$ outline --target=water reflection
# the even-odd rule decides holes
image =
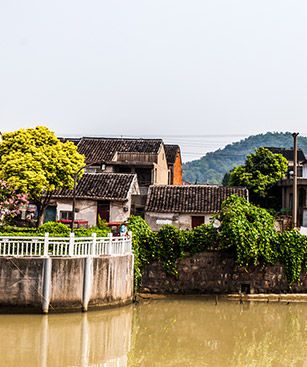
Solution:
[[[134,315],[133,347],[129,355],[129,366],[197,366],[258,367],[307,366],[307,304],[269,304],[259,303],[239,305],[238,303],[220,302],[216,307],[213,302],[197,299],[192,299],[183,301],[168,301],[150,302],[137,309]]]
[[[153,301],[134,306],[83,314],[69,314],[42,316],[36,315],[0,315],[0,366],[12,367],[21,366],[59,367],[72,366],[91,367],[96,366],[111,367],[192,366],[243,367],[250,366],[281,367],[286,366],[307,367],[307,304],[266,304],[260,303],[239,305],[238,303],[221,302],[216,306],[213,301],[208,301],[201,298],[189,299]]]
[[[127,356],[131,343],[132,315],[132,305],[120,309],[108,310],[83,314],[71,314],[38,316],[22,315],[0,315],[0,366],[13,367],[19,366],[32,367],[36,366],[45,367],[69,366],[92,367],[127,367]]]

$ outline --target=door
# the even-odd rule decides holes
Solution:
[[[45,211],[44,222],[55,221],[56,221],[56,206],[52,205],[53,206],[49,205],[46,209]]]
[[[198,227],[199,226],[203,224],[204,224],[205,221],[205,217],[203,216],[192,216],[192,228]]]
[[[97,215],[103,220],[107,220],[105,221],[109,222],[110,216],[110,203],[105,201],[99,201],[97,207]]]

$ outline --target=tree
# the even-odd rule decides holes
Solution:
[[[267,197],[270,189],[272,189],[274,185],[284,177],[287,171],[288,165],[287,159],[280,154],[274,154],[268,149],[260,147],[253,153],[247,156],[245,164],[235,167],[230,173],[228,185],[240,186],[244,186],[248,188],[250,192],[251,200],[256,203],[263,203]]]
[[[78,153],[75,145],[71,142],[62,143],[47,127],[39,126],[35,128],[22,129],[4,134],[2,143],[0,145],[0,179],[4,180],[12,187],[24,194],[28,194],[29,200],[33,201],[37,206],[38,212],[38,225],[43,224],[44,212],[50,201],[53,191],[60,188],[65,187],[69,189],[73,189],[74,175],[84,166],[84,156]]]
[[[3,180],[0,180],[0,222],[5,223],[8,218],[12,218],[19,214],[21,210],[22,206],[26,206],[28,203],[27,196],[23,194],[16,192],[16,190]]]

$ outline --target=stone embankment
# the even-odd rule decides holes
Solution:
[[[147,266],[144,271],[142,281],[141,292],[166,294],[227,294],[238,293],[265,294],[274,293],[278,294],[291,292],[292,293],[307,293],[307,273],[301,276],[300,284],[295,284],[290,288],[285,274],[283,266],[279,264],[270,266],[258,266],[247,269],[237,266],[232,255],[226,252],[207,251],[193,256],[184,258],[177,261],[178,277],[167,275],[164,270],[162,264],[158,263],[154,263]]]

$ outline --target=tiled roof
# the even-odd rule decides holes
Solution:
[[[128,195],[133,183],[137,180],[135,174],[104,173],[88,173],[83,175],[78,184],[76,188],[76,198],[92,199],[103,200],[107,200],[124,201],[128,199]],[[73,198],[73,190],[63,188],[54,192],[53,197],[62,198]]]
[[[64,143],[68,141],[72,142],[76,145],[78,145],[79,141],[80,143],[81,138],[74,138],[64,137],[66,138],[62,137],[59,137],[59,140]]]
[[[273,153],[276,154],[281,154],[289,161],[293,161],[294,159],[293,149],[286,148],[270,147],[265,147],[268,149]],[[306,160],[304,153],[301,149],[298,149],[297,155],[299,163]]]
[[[175,162],[178,151],[180,152],[180,147],[177,145],[175,145],[165,144],[165,151],[168,165],[169,164],[174,164]]]
[[[228,197],[233,194],[247,198],[248,194],[248,190],[246,188],[238,187],[226,187],[214,185],[195,185],[183,186],[161,185],[150,186],[145,210],[148,212],[175,213],[216,213],[220,211],[222,202]]]
[[[102,162],[100,161],[110,162],[114,156],[116,152],[143,153],[158,153],[160,147],[163,142],[162,139],[132,139],[122,138],[124,139],[116,138],[91,138],[83,137],[78,144],[78,149],[79,153],[84,154],[86,158],[86,162]]]

